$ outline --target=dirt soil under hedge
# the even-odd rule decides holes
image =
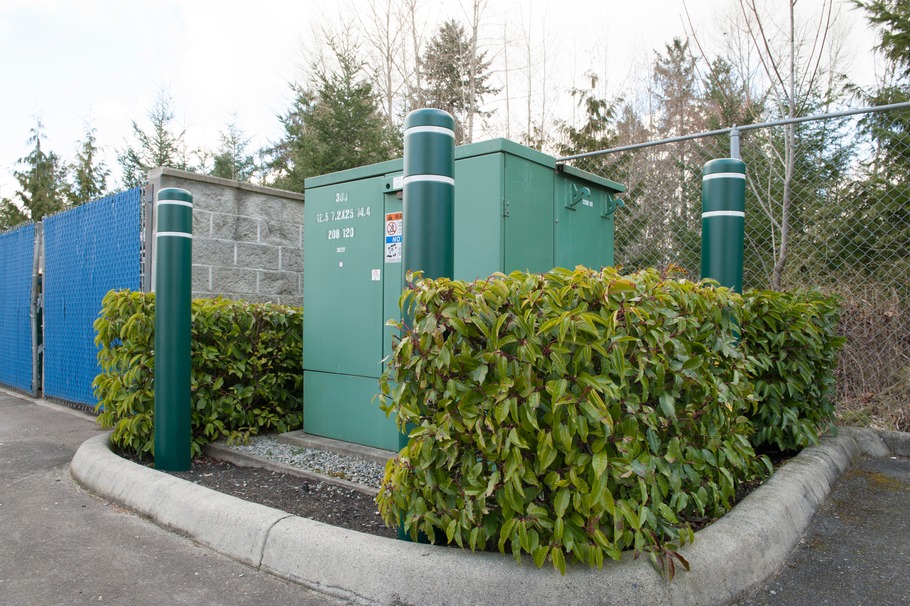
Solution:
[[[324,523],[387,538],[397,538],[397,529],[387,527],[378,512],[374,497],[362,492],[339,486],[330,483],[252,467],[241,467],[205,456],[200,456],[193,460],[191,470],[187,472],[166,472],[177,477],[220,492]],[[739,485],[735,498],[736,504],[762,484],[761,479]],[[688,520],[693,530],[698,531],[715,520],[708,518],[694,518]],[[778,453],[772,460],[776,468],[789,460]],[[135,462],[146,465],[152,465],[147,461],[137,461],[132,457],[126,456]]]
[[[175,476],[223,493],[278,509],[292,514],[352,530],[389,538],[397,538],[397,530],[386,527],[378,512],[374,497],[364,493],[329,483],[266,470],[258,468],[242,467],[203,456],[193,460],[191,470],[187,472],[168,472]]]

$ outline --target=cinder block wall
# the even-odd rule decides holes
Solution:
[[[193,195],[193,298],[222,295],[227,298],[261,302],[268,301],[292,305],[302,305],[304,201],[301,194],[243,183],[167,168],[158,168],[150,171],[146,199],[146,216],[150,217],[155,193],[163,188],[174,187],[185,189]],[[147,221],[146,242],[155,243],[152,234],[154,221]],[[152,247],[146,246],[149,253],[146,267],[150,269],[154,256]],[[151,289],[151,271],[147,271],[146,289]]]

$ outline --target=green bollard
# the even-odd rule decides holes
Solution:
[[[724,158],[710,161],[703,167],[702,196],[702,248],[701,277],[714,279],[721,285],[742,294],[743,286],[743,266],[745,203],[745,164],[737,158]]]
[[[156,469],[171,471],[188,471],[191,465],[191,284],[192,262],[192,195],[183,189],[167,188],[158,192],[156,207],[157,223],[155,246],[156,250],[155,285],[156,297],[154,411],[154,459]]]
[[[423,270],[423,276],[431,278],[452,277],[454,271],[454,117],[439,109],[420,109],[411,112],[406,118],[404,124],[403,217],[403,272]]]
[[[436,109],[418,109],[409,113],[405,119],[403,133],[404,137],[402,235],[402,269],[405,275],[410,271],[423,271],[423,276],[429,278],[454,277],[454,156],[455,120],[448,112]],[[407,432],[399,435],[399,449],[409,444]],[[397,536],[403,540],[411,540],[400,522]],[[426,537],[420,536],[420,542],[426,542]],[[407,324],[412,324],[412,318],[407,318]]]

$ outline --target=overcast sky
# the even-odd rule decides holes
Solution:
[[[43,121],[48,147],[70,161],[88,120],[94,127],[107,164],[118,177],[115,153],[129,140],[131,119],[147,125],[145,116],[162,88],[174,98],[177,121],[186,127],[189,147],[217,146],[218,134],[236,111],[240,124],[257,148],[281,137],[281,126],[276,116],[285,112],[290,103],[289,82],[304,80],[305,49],[319,23],[365,15],[368,0],[255,0],[0,0],[0,196],[13,197],[16,185],[10,174],[29,149],[27,140],[36,115]],[[676,36],[684,36],[683,0],[558,0],[489,0],[484,18],[488,43],[502,46],[499,32],[529,30],[535,38],[546,40],[549,93],[559,107],[549,113],[566,111],[566,91],[588,69],[607,75],[610,87],[620,89],[648,77],[645,69],[655,50]],[[871,49],[875,41],[860,13],[845,4],[841,9],[855,79],[868,85],[874,72]],[[708,38],[715,35],[730,0],[686,0],[697,30]],[[464,17],[464,11],[457,0],[420,2],[428,37],[443,16]],[[820,5],[822,0],[802,0],[799,6],[809,10]]]

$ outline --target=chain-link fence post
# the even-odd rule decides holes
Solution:
[[[43,235],[42,224],[39,220],[35,225],[34,255],[33,259],[32,286],[30,301],[30,319],[32,331],[32,380],[31,395],[37,398],[41,391],[41,368],[42,326],[40,309],[41,295],[41,259],[43,252]]]

